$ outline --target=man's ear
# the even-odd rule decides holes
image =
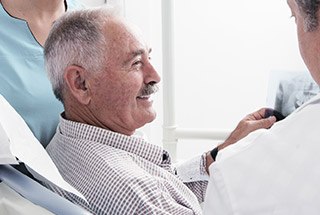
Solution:
[[[64,80],[66,83],[68,87],[71,94],[74,97],[82,104],[86,105],[90,103],[91,97],[89,88],[88,75],[88,74],[85,69],[79,66],[72,65],[67,67],[64,73]]]

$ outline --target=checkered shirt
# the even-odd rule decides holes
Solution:
[[[154,214],[202,214],[199,202],[203,201],[207,184],[207,181],[188,182],[184,184],[174,172],[171,163],[169,154],[159,146],[153,145],[140,138],[133,136],[127,136],[94,126],[89,125],[66,120],[61,117],[57,132],[53,139],[47,147],[47,151],[56,165],[64,179],[73,186],[85,196],[87,203],[78,197],[59,188],[51,184],[44,184],[48,187],[71,201],[82,206],[94,214],[117,214],[121,215],[130,214],[139,214],[143,215]],[[199,168],[204,169],[203,163],[199,160]]]

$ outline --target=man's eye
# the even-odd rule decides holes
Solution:
[[[136,61],[131,65],[135,66],[139,66],[143,64],[142,61]]]

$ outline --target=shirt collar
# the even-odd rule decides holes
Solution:
[[[78,139],[84,139],[88,141],[92,141],[107,145],[112,147],[132,153],[158,165],[171,163],[169,153],[159,146],[151,144],[139,137],[133,136],[129,136],[98,127],[86,124],[68,120],[62,117],[63,115],[61,113],[60,120],[59,127],[58,127],[60,134],[73,138]]]

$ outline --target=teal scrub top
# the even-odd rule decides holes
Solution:
[[[3,7],[0,2],[0,92],[15,109],[20,114],[41,144],[45,146],[49,143],[55,132],[59,119],[59,115],[63,110],[63,106],[54,96],[51,85],[44,67],[43,47],[37,41],[30,30],[26,21],[11,16]],[[84,6],[72,0],[67,2],[69,11]]]

